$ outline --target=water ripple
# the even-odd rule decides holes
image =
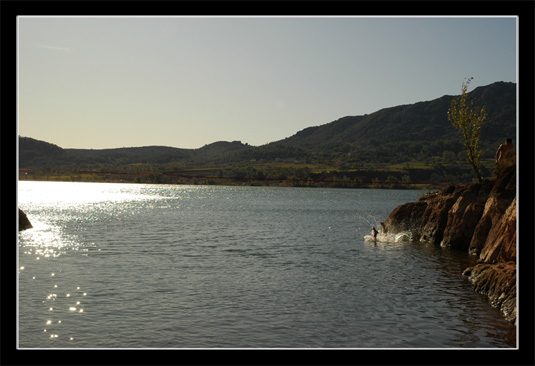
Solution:
[[[434,348],[507,347],[515,344],[515,331],[486,300],[474,292],[461,273],[470,263],[470,258],[429,245],[389,242],[370,243],[364,240],[372,222],[384,217],[399,204],[414,200],[421,192],[362,190],[284,189],[257,187],[209,187],[21,182],[20,207],[26,211],[35,228],[19,233],[19,334],[21,347],[98,348],[150,347],[161,348],[331,348]]]

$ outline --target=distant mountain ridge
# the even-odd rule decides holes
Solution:
[[[390,143],[402,141],[420,141],[456,138],[458,133],[451,125],[447,119],[447,112],[453,99],[459,97],[446,95],[431,101],[385,108],[371,114],[362,116],[346,116],[325,125],[307,128],[290,137],[276,143],[290,144],[310,148],[317,147],[318,144],[325,145],[333,141],[338,141],[346,143],[351,142],[356,146],[373,146],[379,143]],[[485,105],[488,115],[482,133],[482,141],[494,144],[503,140],[507,136],[516,137],[516,83],[497,82],[490,85],[477,88],[469,94],[480,105]]]
[[[389,163],[429,159],[435,156],[441,156],[445,150],[459,155],[464,149],[459,134],[447,120],[447,110],[455,97],[446,95],[434,100],[386,108],[370,114],[361,116],[347,116],[320,126],[308,127],[285,139],[256,147],[236,141],[230,142],[220,141],[209,144],[197,149],[185,149],[161,146],[151,146],[95,150],[91,149],[66,149],[27,137],[19,137],[19,168],[79,169],[105,165],[118,166],[133,164],[185,164],[189,166],[199,166],[256,161],[272,161],[278,159],[293,159],[301,161],[322,161],[350,166],[360,164],[364,161]],[[507,137],[516,138],[516,83],[497,82],[486,86],[478,87],[468,94],[476,100],[476,105],[485,105],[488,115],[482,130],[481,143],[487,158],[492,157],[497,147]]]

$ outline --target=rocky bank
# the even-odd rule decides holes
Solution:
[[[30,222],[25,213],[19,208],[19,231],[21,231],[32,228],[33,227]]]
[[[396,208],[388,217],[384,223],[388,233],[411,232],[411,240],[429,242],[444,248],[466,251],[471,255],[480,256],[475,267],[467,268],[463,273],[471,282],[477,292],[487,295],[491,304],[501,310],[507,320],[516,323],[516,228],[517,210],[516,187],[516,165],[512,165],[500,171],[497,177],[475,184],[451,185],[438,192],[422,197],[416,202],[407,203]]]

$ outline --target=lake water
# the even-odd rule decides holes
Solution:
[[[426,244],[389,241],[371,242],[363,238],[398,205],[418,199],[422,192],[409,190],[336,189],[156,185],[21,181],[19,185],[18,206],[25,211],[35,228],[19,233],[18,338],[20,348],[500,348],[515,347],[516,328],[502,318],[460,273],[475,260],[465,254],[442,249]]]

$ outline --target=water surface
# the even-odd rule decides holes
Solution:
[[[19,315],[18,338],[20,348],[495,348],[514,347],[516,331],[484,297],[473,292],[472,287],[460,273],[474,261],[464,253],[454,252],[426,244],[412,244],[394,241],[373,243],[364,239],[397,205],[416,200],[423,192],[407,190],[335,189],[153,185],[19,181],[19,205],[27,214],[34,228],[19,233]]]

